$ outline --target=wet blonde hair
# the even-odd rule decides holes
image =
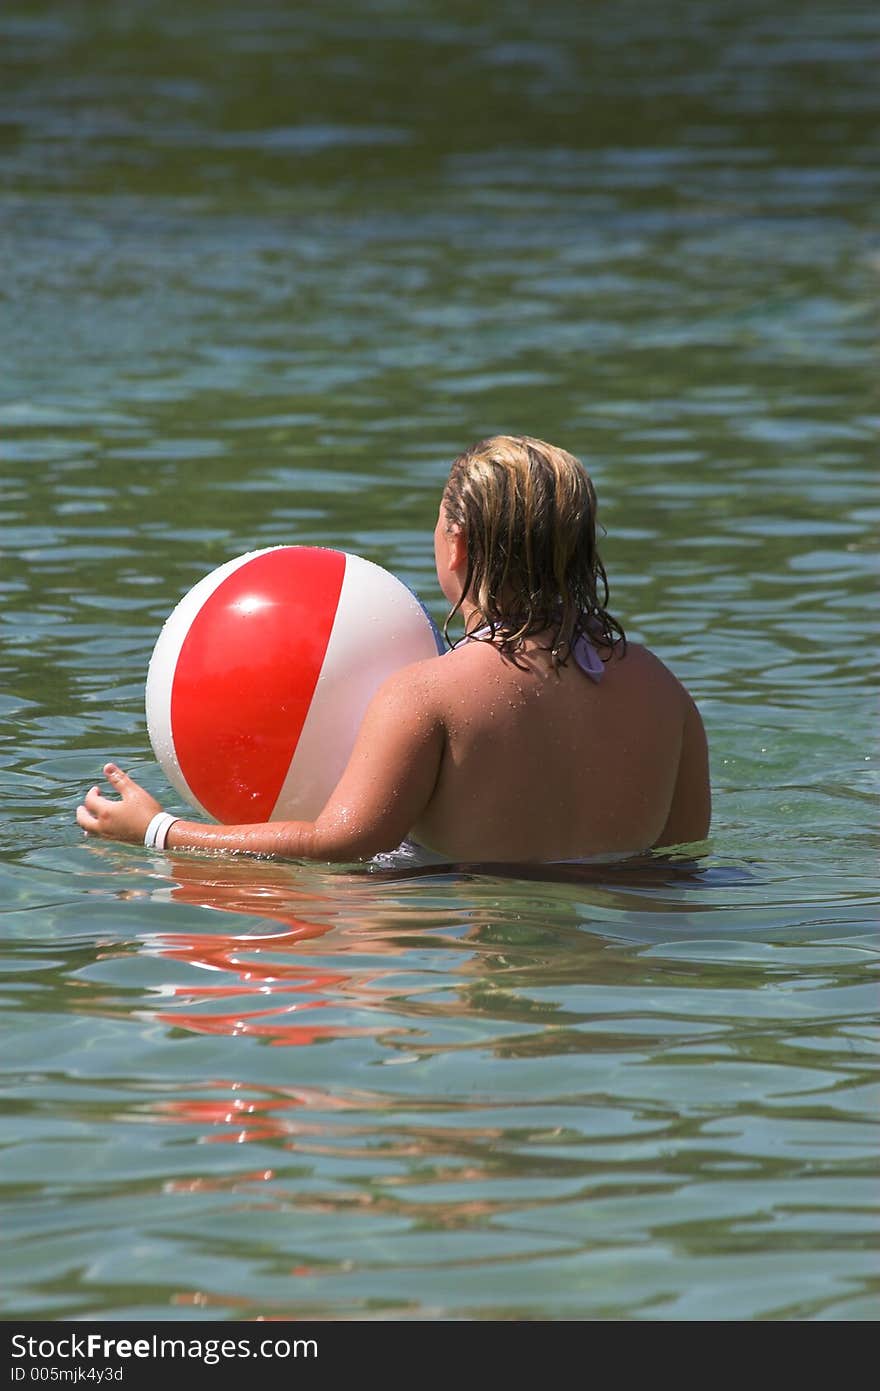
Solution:
[[[469,628],[488,626],[490,642],[500,637],[500,651],[515,660],[528,636],[549,632],[553,669],[565,665],[577,636],[585,633],[608,657],[619,642],[625,652],[626,638],[621,624],[606,611],[609,593],[606,574],[596,546],[596,492],[583,464],[567,451],[531,437],[498,435],[474,444],[455,460],[442,497],[449,524],[463,529],[467,550],[467,568],[461,595],[447,617],[444,633],[467,597],[476,607],[481,621]]]

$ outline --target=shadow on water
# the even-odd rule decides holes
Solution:
[[[160,985],[161,1008],[144,1001],[146,1013],[164,1026],[196,1033],[260,1038],[276,1046],[301,1046],[344,1037],[380,1037],[384,1045],[410,1037],[409,1020],[458,1016],[508,1018],[555,1029],[543,1039],[519,1040],[513,1051],[561,1051],[560,1028],[568,1018],[577,1027],[581,1016],[557,1001],[545,1007],[529,997],[553,986],[589,989],[612,983],[638,983],[647,972],[640,953],[659,941],[710,941],[713,893],[753,882],[754,874],[743,868],[654,856],[637,863],[573,866],[495,866],[353,873],[226,857],[171,855],[167,861],[171,881],[154,890],[125,889],[119,897],[163,902],[211,914],[197,930],[192,910],[184,915],[187,931],[146,932],[136,950],[173,966],[172,976]],[[711,984],[711,967],[681,958],[676,974]],[[409,1040],[417,1052],[436,1048],[434,1040]],[[228,930],[216,929],[217,913],[233,917]],[[598,1041],[581,1039],[576,1046],[594,1048]],[[700,889],[703,899],[685,897]]]
[[[606,890],[662,889],[667,887],[722,888],[745,882],[754,882],[757,877],[747,866],[709,864],[697,857],[655,852],[612,862],[593,861],[513,864],[506,862],[451,863],[443,865],[420,867],[383,868],[371,865],[368,870],[372,877],[390,881],[427,878],[435,874],[453,875],[465,882],[484,877],[555,884],[595,885]]]
[[[465,873],[446,866],[425,871],[350,873],[236,858],[169,855],[169,879],[158,888],[124,888],[115,895],[123,904],[175,905],[187,930],[147,931],[140,939],[135,952],[172,965],[171,976],[147,992],[143,1011],[166,1027],[203,1034],[256,1037],[276,1045],[305,1045],[340,1037],[407,1034],[400,1020],[423,1009],[418,997],[431,997],[430,1015],[481,1012],[502,1002],[483,998],[481,982],[516,971],[519,986],[605,979],[618,955],[602,930],[602,915],[624,916],[668,909],[662,890],[735,884],[738,873],[716,875],[696,861],[563,867],[558,879],[549,867],[469,866]],[[119,940],[98,953],[115,959],[132,948]],[[636,962],[624,952],[611,974],[631,973]],[[374,1022],[382,1006],[395,1016],[396,1024]],[[80,1006],[103,1012],[98,999],[80,997]],[[401,971],[415,973],[403,991],[400,984]],[[231,918],[228,929],[217,928],[217,914]],[[192,910],[204,911],[204,926],[198,926]],[[162,1000],[158,1009],[150,998],[157,990]],[[530,1012],[523,1000],[513,1015]],[[589,893],[557,893],[559,886]],[[342,1012],[330,1021],[326,1010]]]

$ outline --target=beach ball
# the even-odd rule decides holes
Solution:
[[[397,668],[443,651],[442,639],[424,607],[405,584],[383,568],[355,555],[325,547],[279,546],[243,554],[207,574],[180,600],[161,630],[150,661],[146,684],[146,722],[154,753],[169,782],[199,813],[228,824],[318,817],[346,765],[368,703],[382,682]]]

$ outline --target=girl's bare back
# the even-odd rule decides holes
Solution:
[[[540,640],[530,642],[515,665],[491,643],[473,641],[424,666],[445,734],[437,779],[429,802],[412,830],[419,843],[452,859],[534,861],[620,854],[704,838],[709,821],[705,739],[699,715],[680,683],[652,653],[630,642],[625,655],[613,654],[599,683],[589,680],[572,661],[555,673]]]

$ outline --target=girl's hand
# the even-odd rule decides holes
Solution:
[[[115,764],[109,763],[102,769],[113,789],[120,794],[121,800],[117,801],[103,796],[98,786],[92,787],[85,796],[84,803],[77,808],[76,821],[87,833],[117,840],[142,843],[147,828],[154,815],[162,809],[158,802]]]

